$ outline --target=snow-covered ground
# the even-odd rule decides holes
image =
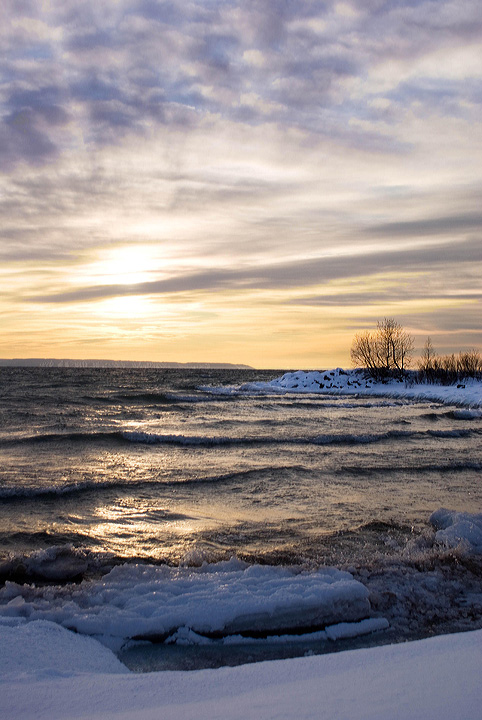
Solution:
[[[326,655],[191,672],[129,673],[106,648],[92,639],[80,636],[47,621],[36,621],[15,629],[4,624],[0,637],[0,717],[11,720],[78,720],[82,718],[92,720],[204,720],[290,719],[349,718],[353,720],[479,720],[482,704],[482,684],[479,679],[482,656],[482,630],[414,642]]]
[[[482,413],[482,381],[471,379],[453,385],[421,384],[414,383],[410,380],[404,381],[393,380],[385,382],[376,382],[371,379],[366,379],[363,370],[346,370],[338,368],[333,370],[304,372],[306,371],[289,372],[280,377],[268,382],[259,382],[246,384],[241,387],[242,392],[257,392],[278,394],[283,393],[304,393],[385,396],[389,397],[442,402],[475,409],[472,411]]]

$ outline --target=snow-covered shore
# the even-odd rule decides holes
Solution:
[[[479,719],[482,700],[480,670],[482,659],[482,630],[413,642],[325,655],[191,672],[171,672],[140,674],[128,673],[108,650],[93,639],[82,637],[45,620],[23,625],[22,643],[17,632],[5,625],[1,634],[0,673],[0,717],[18,720],[69,720],[73,719],[106,720],[187,720],[299,718],[349,718],[353,720],[428,720]]]
[[[371,379],[366,379],[363,370],[347,370],[337,368],[333,370],[321,371],[306,371],[289,372],[271,381],[245,384],[240,389],[246,392],[257,392],[278,394],[287,393],[303,393],[381,396],[404,399],[439,402],[478,409],[482,407],[482,381],[470,379],[455,385],[443,385],[423,383],[415,383],[409,380],[405,381],[392,380],[385,382],[376,382]]]
[[[350,617],[352,622],[339,622],[311,635],[312,641],[327,642],[386,629],[390,623],[379,617],[358,620],[370,612],[366,588],[347,573],[331,568],[305,573],[278,567],[248,566],[235,560],[215,565],[179,569],[149,566],[121,566],[97,582],[56,589],[6,584],[0,622],[0,718],[20,720],[68,720],[78,718],[122,720],[181,719],[311,718],[390,719],[478,720],[482,699],[480,668],[482,660],[482,629],[418,641],[209,670],[131,673],[108,647],[119,648],[116,638],[173,632],[169,641],[188,645],[213,642],[208,635],[221,628],[235,634],[246,627],[255,628],[304,621],[316,612],[316,623]],[[459,549],[476,557],[482,550],[482,516],[439,509],[430,518],[440,545]],[[246,641],[242,636],[230,633],[223,641],[229,644]],[[292,636],[278,636],[270,640],[286,643]],[[466,599],[477,606],[481,594]]]

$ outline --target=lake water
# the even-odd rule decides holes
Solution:
[[[482,505],[482,419],[446,405],[362,396],[275,394],[250,384],[279,376],[282,371],[3,368],[0,373],[0,573],[2,582],[63,588],[70,583],[94,581],[115,566],[124,562],[175,566],[211,565],[234,556],[248,564],[316,569],[326,565],[347,569],[370,589],[373,612],[389,618],[392,628],[385,637],[393,640],[479,626],[482,618],[481,560],[435,547],[429,517],[440,506],[463,512],[480,512]],[[183,649],[172,649],[154,667],[190,666]],[[131,661],[146,670],[145,659]],[[260,656],[271,656],[266,646]]]

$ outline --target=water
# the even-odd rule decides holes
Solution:
[[[463,599],[481,594],[480,561],[434,550],[428,516],[439,507],[474,513],[482,508],[482,419],[446,405],[377,398],[330,395],[276,395],[242,388],[246,383],[278,377],[281,371],[2,368],[0,375],[0,579],[26,583],[58,583],[94,579],[121,562],[164,563],[174,566],[217,562],[234,556],[249,563],[311,567],[326,565],[348,568],[372,590],[372,606],[389,617],[398,639],[412,621],[409,616],[397,626],[402,599],[388,600],[389,587],[408,590],[418,572],[432,578],[433,598],[428,588],[418,602],[428,608],[419,624],[406,631],[412,636],[470,627],[482,618],[482,596],[468,608]],[[442,608],[440,595],[461,598]],[[426,619],[435,606],[440,619]]]

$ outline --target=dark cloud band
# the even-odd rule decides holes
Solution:
[[[236,290],[257,289],[281,289],[307,287],[342,278],[359,277],[382,273],[416,271],[423,267],[433,269],[450,264],[482,262],[481,242],[477,239],[455,244],[442,244],[414,249],[407,252],[393,250],[347,257],[325,257],[237,270],[229,269],[214,269],[131,285],[103,285],[86,287],[66,292],[31,297],[34,302],[61,303],[98,300],[104,298],[134,295],[150,295],[226,289]]]

